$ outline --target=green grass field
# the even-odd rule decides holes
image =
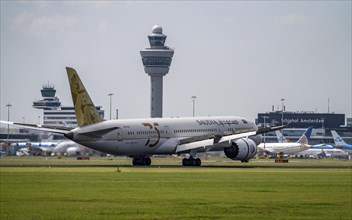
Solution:
[[[0,167],[1,199],[0,219],[174,219],[352,219],[352,169],[307,169],[251,168],[245,169],[229,168],[160,168],[156,167],[148,168],[120,167],[61,168],[49,167]],[[0,164],[8,164],[7,160],[2,160]],[[97,161],[93,163],[109,163]],[[16,161],[22,163],[25,161]]]

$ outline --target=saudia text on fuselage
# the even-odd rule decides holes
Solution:
[[[221,125],[223,126],[228,125],[228,126],[240,124],[239,123],[237,120],[196,120],[196,122],[200,125]]]

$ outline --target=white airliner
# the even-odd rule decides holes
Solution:
[[[91,155],[96,152],[91,149],[85,147],[77,143],[70,140],[63,140],[65,141],[60,141],[56,146],[53,151],[54,154],[57,155],[62,156],[60,155],[75,156],[80,156],[78,155],[84,156]]]
[[[262,129],[258,129],[254,123],[242,117],[233,116],[223,117],[204,117],[182,118],[156,118],[121,120],[104,120],[99,116],[93,103],[78,75],[74,69],[67,67],[66,70],[68,75],[77,121],[79,127],[72,129],[65,127],[61,127],[42,125],[33,125],[1,121],[5,123],[40,130],[63,134],[66,137],[75,142],[95,150],[114,155],[126,155],[133,158],[133,165],[145,165],[149,166],[151,162],[150,156],[161,154],[167,155],[189,153],[190,158],[184,158],[182,164],[185,166],[200,166],[202,161],[196,157],[197,153],[209,151],[224,151],[225,155],[234,160],[239,160],[243,162],[247,162],[257,154],[257,146],[261,141],[263,133],[278,130],[287,126],[281,126]]]
[[[308,140],[310,137],[312,131],[312,127],[309,127],[300,138],[297,142],[293,143],[287,143],[287,139],[283,136],[281,132],[277,131],[276,132],[278,139],[279,143],[262,143],[258,145],[258,149],[267,152],[272,153],[270,154],[276,153],[293,154],[309,149],[310,147],[308,144]]]

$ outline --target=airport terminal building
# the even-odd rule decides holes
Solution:
[[[264,120],[265,118],[266,125],[277,126],[290,123],[290,127],[295,128],[306,128],[312,126],[315,128],[338,129],[345,125],[345,114],[327,113],[305,112],[291,112],[273,111],[275,112],[258,113],[258,117],[256,120],[257,124],[264,125]]]
[[[43,85],[41,90],[42,98],[41,100],[37,100],[33,102],[33,108],[39,109],[43,109],[43,124],[53,126],[65,126],[73,128],[78,127],[77,123],[74,107],[62,106],[59,98],[55,96],[56,92],[55,87],[49,83]],[[96,106],[99,115],[104,119],[104,111],[101,106]]]
[[[300,111],[301,112],[281,111],[271,111],[273,112],[259,113],[256,119],[256,123],[259,127],[270,126],[277,126],[281,125],[290,124],[288,128],[283,130],[283,134],[288,137],[292,140],[296,140],[300,136],[302,135],[305,129],[311,126],[314,128],[312,134],[311,141],[312,139],[312,144],[327,143],[333,143],[331,136],[331,130],[335,130],[343,137],[345,137],[345,141],[352,143],[352,127],[350,123],[345,124],[346,119],[345,114],[329,113],[323,113]],[[273,142],[276,141],[275,137],[275,133],[270,133],[266,135],[270,138],[268,140]],[[349,117],[346,121],[350,121]]]

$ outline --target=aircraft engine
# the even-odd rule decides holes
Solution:
[[[249,139],[242,138],[232,142],[231,147],[228,147],[224,149],[224,152],[227,157],[233,160],[241,160],[241,162],[247,162],[256,155],[257,151],[257,146],[255,142],[253,140]]]

